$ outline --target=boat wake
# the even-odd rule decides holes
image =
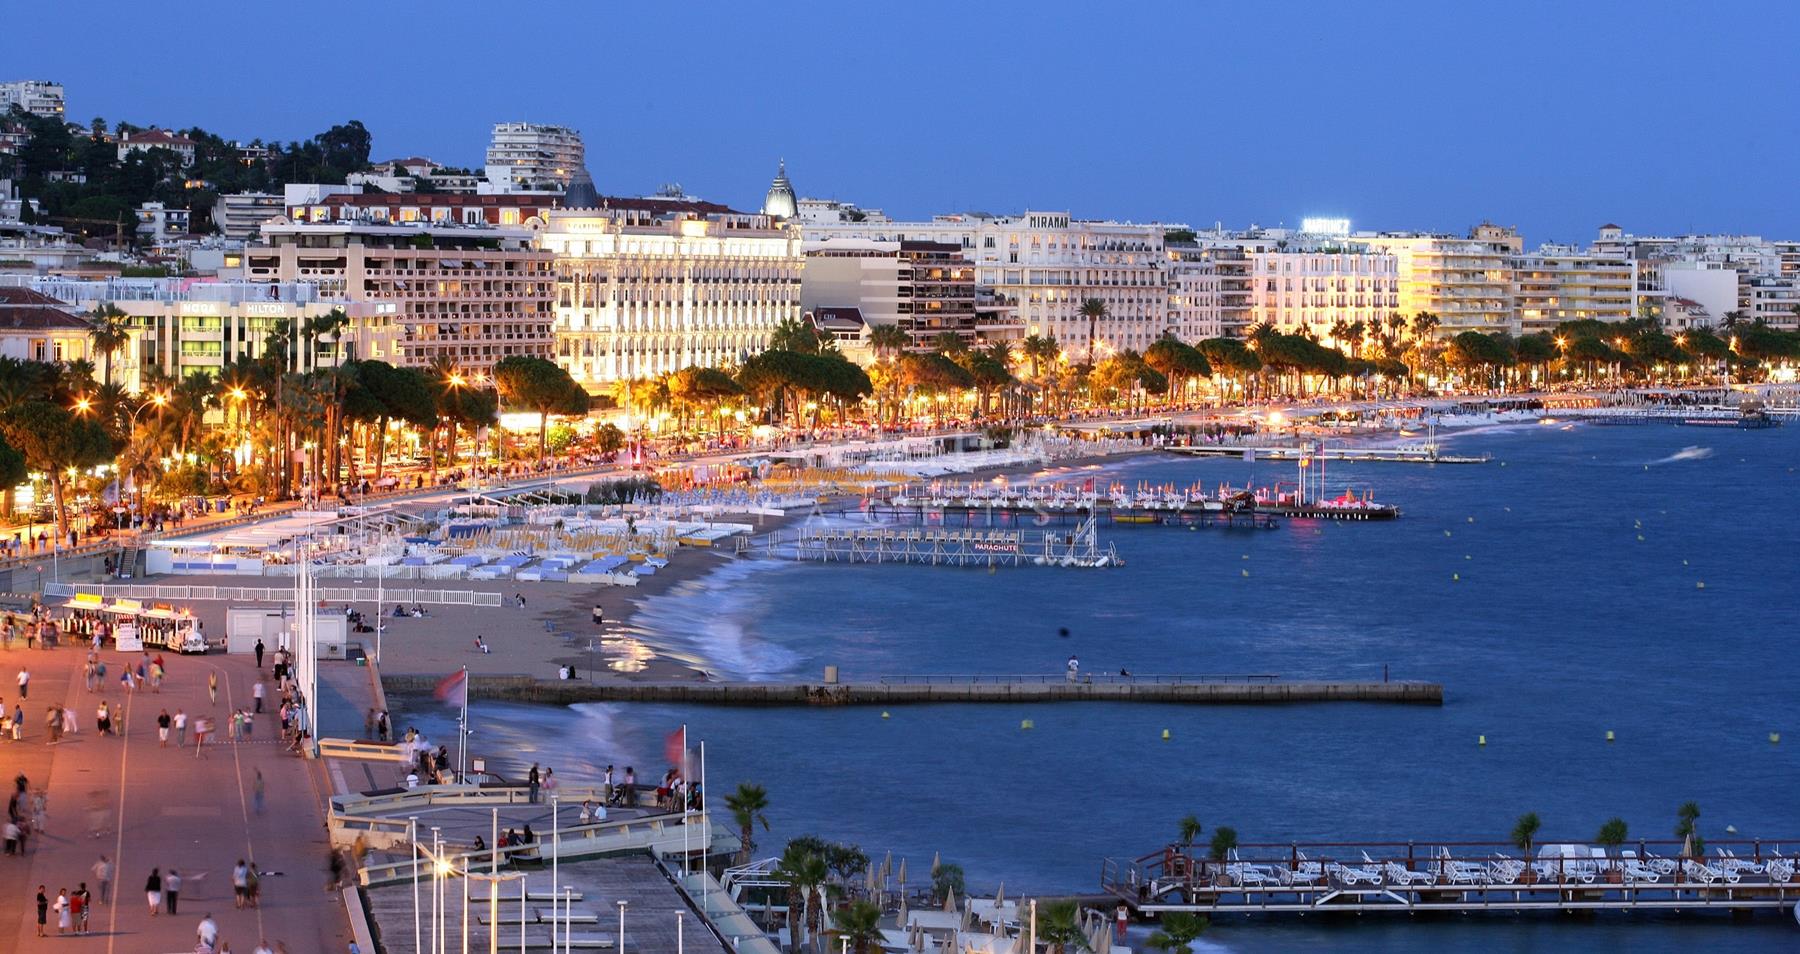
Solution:
[[[1707,459],[1713,457],[1713,452],[1711,448],[1690,445],[1667,457],[1650,462],[1653,466],[1684,461],[1694,461]]]

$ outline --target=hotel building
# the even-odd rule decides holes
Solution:
[[[400,366],[423,367],[446,357],[462,368],[484,372],[502,358],[514,355],[551,356],[553,340],[551,255],[533,248],[533,232],[524,228],[418,222],[403,224],[340,221],[264,224],[259,241],[244,250],[244,276],[253,281],[317,283],[322,296],[381,306],[361,317],[351,333],[359,357],[382,360]]]
[[[1054,336],[1070,362],[1087,360],[1088,322],[1079,309],[1086,299],[1100,299],[1107,307],[1107,316],[1095,327],[1096,360],[1123,349],[1144,350],[1169,328],[1164,226],[1075,220],[1067,212],[1030,212],[1002,218],[978,214],[938,216],[928,222],[856,221],[803,223],[804,236],[811,242],[842,238],[882,242],[921,241],[952,245],[963,249],[975,263],[977,287],[991,290],[997,302],[1012,307],[1025,335]]]
[[[1247,252],[1251,267],[1251,324],[1268,323],[1285,333],[1311,333],[1324,337],[1337,322],[1361,323],[1370,328],[1400,307],[1400,286],[1397,255],[1353,245],[1323,245],[1315,248],[1264,248]]]
[[[635,199],[598,197],[583,175],[570,196],[572,207],[548,210],[537,243],[543,254],[554,257],[555,359],[589,390],[598,392],[613,382],[675,371],[688,366],[728,366],[766,348],[778,323],[801,318],[802,253],[799,232],[762,215],[738,212],[714,203],[672,198]]]

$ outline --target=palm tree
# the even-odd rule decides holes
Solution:
[[[765,812],[769,805],[767,793],[763,786],[746,783],[741,783],[735,791],[726,797],[725,803],[739,827],[742,843],[741,863],[749,863],[754,847],[753,834],[756,823],[760,823],[766,832],[769,827]]]
[[[1049,954],[1066,954],[1069,950],[1080,951],[1090,950],[1089,945],[1079,923],[1079,911],[1077,903],[1071,899],[1044,904],[1038,912],[1037,937],[1048,946]]]
[[[898,324],[875,324],[868,330],[868,343],[878,356],[884,358],[892,358],[909,345],[911,337]]]
[[[1184,846],[1192,846],[1195,841],[1202,831],[1202,826],[1196,815],[1189,814],[1181,819],[1179,825],[1179,843]]]
[[[1101,298],[1087,298],[1082,301],[1079,310],[1088,323],[1086,354],[1084,360],[1085,366],[1090,369],[1094,366],[1097,346],[1097,324],[1108,316],[1108,307]]]
[[[829,875],[829,869],[824,859],[801,844],[791,843],[786,847],[774,874],[788,884],[788,914],[792,949],[798,951],[801,946],[801,927],[803,922],[812,938],[817,941],[822,920],[824,904],[823,889]]]
[[[1204,916],[1175,911],[1160,915],[1160,927],[1147,938],[1148,945],[1172,954],[1189,950],[1194,941],[1198,940],[1209,927],[1209,920]]]
[[[1511,834],[1512,841],[1522,852],[1529,855],[1536,835],[1542,825],[1537,813],[1527,813],[1519,817]]]
[[[856,954],[869,954],[870,949],[881,940],[880,922],[882,915],[880,908],[871,901],[859,900],[838,911],[834,917],[836,932],[849,941],[850,949]]]
[[[108,301],[96,307],[88,316],[92,326],[89,335],[94,348],[101,353],[103,364],[102,384],[108,385],[112,384],[113,354],[129,343],[129,316]]]

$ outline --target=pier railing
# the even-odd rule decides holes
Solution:
[[[1238,674],[1148,674],[1082,673],[1072,679],[1066,674],[1027,673],[1023,674],[917,674],[880,676],[877,682],[889,685],[1041,685],[1067,684],[1088,685],[1135,685],[1140,684],[1163,685],[1272,683],[1282,679],[1279,674],[1256,673]]]
[[[1530,853],[1519,852],[1511,843],[1433,840],[1408,842],[1244,844],[1218,859],[1199,855],[1189,846],[1173,845],[1137,859],[1104,861],[1101,874],[1102,889],[1142,911],[1224,911],[1303,912],[1329,909],[1362,911],[1591,909],[1778,908],[1800,900],[1800,840],[1740,839],[1708,843],[1704,854],[1685,842],[1642,840],[1607,846],[1543,841]]]

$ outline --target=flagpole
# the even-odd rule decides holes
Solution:
[[[701,816],[703,824],[702,835],[702,871],[708,870],[709,865],[710,833],[710,812],[709,805],[712,794],[706,783],[705,741],[703,739],[699,746],[700,760],[700,780],[702,791]]]
[[[692,817],[684,798],[684,803],[681,807],[683,816],[683,874],[685,878],[690,872],[691,855],[690,834]],[[681,761],[679,768],[682,773],[683,790],[690,792],[694,780],[685,777],[688,770],[686,762],[688,747],[687,723],[683,723],[682,728]]]

